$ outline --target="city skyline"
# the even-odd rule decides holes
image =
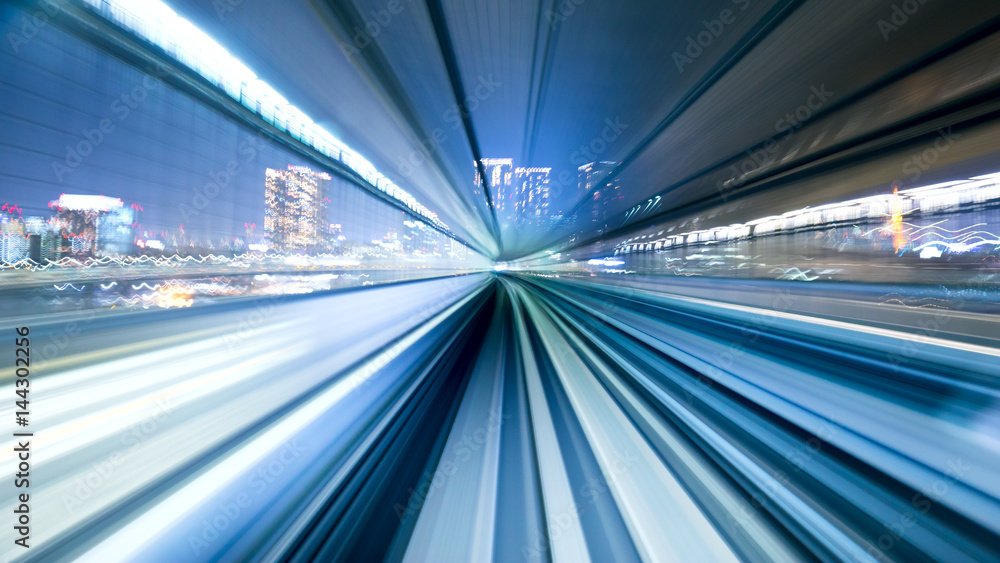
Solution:
[[[27,259],[42,264],[66,257],[89,258],[210,251],[237,252],[256,251],[290,255],[295,254],[357,253],[361,255],[382,253],[437,254],[461,255],[468,251],[462,244],[422,221],[410,218],[403,212],[385,206],[362,191],[341,185],[339,189],[332,189],[332,175],[308,167],[289,164],[283,169],[265,169],[261,206],[263,233],[258,235],[256,221],[244,222],[242,231],[216,241],[191,236],[182,223],[175,229],[155,233],[143,228],[139,221],[144,208],[139,203],[129,203],[118,197],[88,194],[63,194],[48,203],[49,216],[24,216],[24,209],[16,204],[4,204],[0,216],[0,261],[11,264]]]
[[[553,194],[553,181],[560,186],[567,183],[565,175],[555,179],[552,167],[517,167],[513,158],[489,157],[480,160],[488,181],[496,212],[502,228],[529,226],[550,228],[559,226],[563,219],[565,211],[555,207],[560,202]],[[574,205],[587,202],[589,194],[593,194],[592,209],[586,212],[592,223],[607,223],[612,202],[623,197],[620,183],[617,178],[604,182],[619,163],[610,161],[595,161],[578,167],[575,184],[579,188],[572,199]],[[474,176],[474,193],[480,194],[484,186],[477,166]]]
[[[333,178],[328,174],[314,171],[308,168],[289,165],[286,170],[266,169],[265,212],[264,228],[266,245],[271,249],[278,252],[298,251],[321,252],[329,250],[328,237],[329,233],[327,211],[329,203],[329,181]]]

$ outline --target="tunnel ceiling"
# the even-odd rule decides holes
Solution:
[[[175,9],[218,40],[319,123],[341,135],[386,174],[436,211],[458,236],[495,251],[503,260],[522,256],[566,240],[583,241],[616,229],[737,198],[748,179],[739,177],[740,168],[753,169],[754,152],[774,141],[778,160],[794,164],[819,146],[850,139],[871,119],[906,119],[909,115],[874,112],[868,100],[921,68],[928,84],[935,79],[933,62],[978,38],[977,33],[996,24],[1000,3],[969,0],[958,10],[944,2],[911,2],[905,12],[893,1],[847,2],[744,0],[696,2],[634,0],[626,3],[583,0],[506,2],[501,0],[299,0],[227,4],[174,0]],[[477,190],[475,161],[482,158],[511,158],[515,168],[551,168],[547,216],[539,219],[532,202],[517,210],[499,185]],[[597,203],[580,185],[578,167],[594,161],[612,162],[617,197]]]

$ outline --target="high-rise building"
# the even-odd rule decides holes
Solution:
[[[127,207],[124,206],[112,209],[108,213],[101,215],[98,220],[97,254],[105,256],[121,256],[134,254],[136,247],[134,237],[134,231],[139,219],[139,210],[142,208],[135,203]]]
[[[402,238],[402,247],[404,251],[411,255],[423,255],[439,253],[440,249],[437,242],[440,234],[422,221],[415,221],[407,220],[403,222],[404,228]]]
[[[584,222],[596,226],[598,232],[606,231],[609,218],[609,212],[612,202],[621,198],[625,195],[617,178],[607,179],[619,163],[607,161],[597,161],[579,167],[579,185],[581,193],[581,198],[586,198],[591,201],[582,211],[580,219]]]
[[[59,256],[73,256],[82,257],[93,256],[97,253],[101,234],[100,229],[103,217],[112,212],[120,213],[124,206],[122,199],[103,196],[62,194],[58,200],[49,203],[49,207],[54,209],[54,229],[59,235]],[[109,230],[109,240],[116,239],[119,235],[112,227],[115,222],[105,222],[105,228]],[[131,232],[127,237],[131,240]]]
[[[617,163],[608,161],[596,161],[579,167],[579,188],[582,193],[588,192],[592,192],[600,186],[602,182],[616,167]]]
[[[315,253],[328,251],[329,242],[329,223],[327,216],[331,175],[306,168],[288,165],[287,170],[266,169],[265,218],[264,228],[267,244],[270,250],[276,252],[300,252]]]
[[[343,233],[343,225],[340,223],[332,223],[328,225],[328,234],[331,250],[339,252],[343,250],[347,239]]]
[[[550,215],[550,182],[551,168],[516,168],[514,185],[517,192],[517,201],[515,205],[515,216],[519,222],[523,222],[537,226],[544,226]]]
[[[15,263],[28,257],[29,249],[29,243],[24,223],[19,220],[10,218],[6,214],[0,217],[0,261],[7,263]]]
[[[481,162],[485,170],[487,182],[495,209],[499,217],[510,217],[515,196],[513,158],[484,158]],[[482,182],[477,168],[475,178],[475,187],[478,191],[483,189]]]
[[[62,238],[54,228],[57,219],[48,220],[39,216],[32,216],[24,219],[25,228],[29,238],[29,258],[40,264],[44,264],[51,260],[59,260],[59,242]],[[34,255],[32,251],[38,252]]]

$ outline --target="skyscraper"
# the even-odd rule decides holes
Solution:
[[[123,206],[111,210],[98,218],[98,229],[97,250],[99,254],[108,256],[125,255],[132,255],[135,249],[134,229],[139,219],[140,206],[133,204],[127,207]]]
[[[481,161],[485,171],[489,188],[496,212],[501,219],[510,217],[513,205],[514,191],[514,179],[513,158],[485,158]],[[482,182],[477,168],[475,179],[475,185],[476,189],[482,189]]]
[[[59,253],[63,256],[94,256],[98,249],[101,236],[101,218],[112,212],[119,214],[125,207],[121,199],[103,196],[62,194],[58,200],[50,202],[49,206],[55,210],[55,227],[61,238],[59,242]],[[118,237],[118,233],[113,232],[109,223],[105,222],[109,237]],[[131,240],[131,232],[127,236]]]
[[[608,161],[595,161],[579,167],[579,187],[581,192],[593,192],[601,183],[614,169],[617,163]]]
[[[597,161],[579,167],[579,185],[581,193],[581,198],[586,198],[591,201],[582,211],[580,219],[585,223],[589,222],[601,232],[606,231],[609,218],[609,207],[612,202],[624,196],[617,178],[609,180],[607,178],[619,163],[607,161]]]
[[[289,165],[287,170],[266,169],[265,216],[265,237],[270,250],[277,252],[305,252],[314,253],[327,251],[329,236],[327,214],[330,175],[307,168]]]
[[[40,216],[31,216],[24,219],[25,228],[29,239],[29,246],[37,244],[37,248],[30,248],[28,257],[38,263],[43,264],[51,260],[59,260],[59,249],[61,237],[58,232],[54,230],[54,225],[58,223],[55,218],[47,220]],[[32,238],[38,242],[30,242]],[[31,250],[38,251],[33,254]]]
[[[15,263],[28,257],[29,249],[29,242],[27,238],[24,222],[11,218],[3,214],[0,218],[0,261],[8,263]]]
[[[543,226],[549,218],[550,210],[550,180],[551,168],[517,168],[514,175],[515,179],[514,183],[517,194],[514,214],[518,222],[522,222],[536,226]]]

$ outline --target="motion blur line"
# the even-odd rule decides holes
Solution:
[[[212,339],[120,358],[100,365],[88,366],[47,377],[38,383],[45,395],[51,397],[44,411],[48,416],[61,415],[67,416],[76,411],[90,411],[105,403],[112,403],[131,395],[152,389],[160,389],[164,386],[186,379],[188,373],[201,373],[231,367],[232,357],[216,353],[223,348],[224,341],[220,336]],[[292,323],[282,323],[274,327],[276,335],[272,337],[277,348],[288,346],[299,346],[296,339],[285,336],[283,341],[279,338]],[[140,372],[143,377],[135,377]]]
[[[439,325],[447,318],[458,311],[478,295],[483,286],[479,286],[464,298],[402,338],[397,342],[345,376],[315,397],[280,419],[247,443],[230,452],[183,486],[138,516],[122,528],[82,555],[80,561],[104,562],[136,557],[141,550],[159,536],[162,529],[175,525],[204,498],[237,480],[248,467],[253,467],[289,443],[295,435],[323,413],[332,408],[355,390],[376,372]]]
[[[738,561],[737,557],[644,438],[603,388],[563,335],[530,296],[525,298],[526,306],[572,405],[614,496],[641,556],[646,561]],[[628,467],[625,475],[615,469],[616,462],[633,451],[639,460]],[[593,365],[607,376],[610,370],[598,359],[592,356]]]
[[[149,407],[156,406],[158,401],[169,401],[190,392],[195,394],[186,398],[185,402],[208,395],[220,389],[252,376],[257,372],[249,369],[279,357],[291,354],[306,344],[299,343],[259,356],[254,357],[237,364],[231,364],[222,371],[210,372],[200,377],[186,380],[165,390],[98,412],[91,416],[64,423],[48,431],[42,431],[36,435],[39,451],[44,453],[44,459],[54,458],[119,432],[144,418],[141,414],[148,411]],[[4,462],[8,456],[5,451],[0,458],[0,462]],[[175,402],[178,408],[183,402]]]
[[[960,452],[963,460],[976,466],[990,466],[999,444],[987,433],[969,434],[955,421],[910,407],[886,397],[864,392],[830,379],[815,366],[785,365],[779,359],[746,351],[740,362],[724,367],[716,365],[727,349],[711,335],[673,327],[632,310],[622,310],[613,318],[599,311],[591,313],[700,373],[709,374],[712,379],[813,434],[821,432],[827,420],[837,420],[844,430],[829,438],[831,443],[917,490],[926,490],[942,479],[948,479],[949,463]],[[1000,485],[985,472],[968,472],[961,486],[952,487],[939,502],[965,514],[993,531],[1000,525],[1000,510],[991,499],[997,497]],[[912,435],[911,428],[925,428],[920,437]]]
[[[606,354],[636,382],[683,422],[691,431],[727,460],[776,505],[781,507],[799,521],[810,523],[810,530],[821,531],[819,540],[830,549],[856,561],[867,561],[871,559],[839,530],[766,471],[760,469],[754,461],[728,441],[697,415],[653,382],[650,376],[640,370],[606,344],[601,337],[562,313],[562,319],[571,324],[587,337],[589,342]],[[605,380],[645,419],[650,421],[649,425],[660,439],[701,481],[706,488],[729,514],[738,515],[746,511],[739,494],[730,484],[719,478],[700,456],[680,437],[672,427],[659,421],[658,416],[623,380],[611,371],[604,371]],[[792,561],[800,557],[773,528],[764,526],[759,518],[745,518],[737,524],[746,530],[746,537],[757,545],[759,552],[779,561]],[[568,329],[566,333],[593,365],[598,365],[598,357]],[[693,394],[704,392],[694,388]]]
[[[218,447],[219,441],[243,427],[238,425],[232,430],[219,426],[210,409],[193,417],[183,416],[168,422],[163,417],[199,398],[211,401],[216,390],[198,387],[199,380],[191,380],[159,393],[159,397],[175,393],[157,407],[157,419],[151,413],[158,395],[148,396],[87,418],[81,425],[72,420],[37,435],[40,468],[44,464],[47,478],[43,480],[34,508],[38,515],[54,521],[36,533],[36,541],[42,543],[54,538],[149,486],[194,458]],[[248,365],[256,364],[257,373],[278,369],[287,364],[282,353],[267,353],[267,363],[260,357],[228,368],[239,382],[245,379]],[[134,428],[141,433],[130,445],[115,439]],[[90,480],[99,466],[103,467],[96,487]],[[153,430],[146,431],[142,421],[151,421]],[[144,469],[135,463],[141,460],[150,464]],[[195,391],[196,397],[184,396],[185,391]],[[239,415],[226,419],[230,421],[249,417]],[[293,345],[282,352],[294,353]],[[178,452],[168,456],[161,455],[166,451]],[[199,436],[193,444],[190,436]],[[198,427],[205,424],[210,425],[208,429]],[[131,409],[129,413],[116,412]],[[233,387],[221,386],[225,390]]]
[[[972,441],[968,432],[962,433],[954,421],[893,401],[891,396],[876,398],[845,385],[833,386],[820,365],[783,365],[780,360],[746,351],[740,361],[722,368],[712,362],[721,359],[727,344],[699,331],[674,327],[662,319],[656,319],[624,307],[612,317],[573,297],[566,297],[572,304],[690,368],[802,429],[819,437],[830,420],[836,421],[841,430],[826,438],[827,442],[911,488],[925,493],[942,483],[955,481],[951,465],[957,458],[972,467],[991,467],[996,449],[978,440]],[[996,530],[1000,510],[996,502],[996,484],[989,471],[966,471],[955,485],[948,488],[948,494],[935,498],[935,503],[947,506],[990,530]],[[912,428],[923,428],[922,435],[913,435]],[[980,431],[971,437],[978,438],[986,435]],[[636,310],[644,305],[637,301]]]
[[[372,427],[359,443],[355,445],[337,470],[317,492],[294,520],[288,523],[280,535],[260,560],[274,563],[285,560],[296,542],[307,533],[314,522],[324,511],[329,500],[344,484],[362,461],[369,453],[372,447],[425,379],[424,374],[408,386],[392,404],[379,417]],[[396,348],[401,352],[427,334],[455,311],[459,310],[478,295],[487,287],[488,283],[481,283],[470,289],[467,297],[434,317],[421,326],[419,335],[412,339],[402,339],[380,356],[385,360],[374,359],[348,377],[352,385],[356,387],[364,383],[364,379],[373,375],[393,357],[399,354],[388,354]],[[427,326],[433,321],[433,326]]]
[[[406,387],[384,411],[379,411],[371,427],[355,436],[356,444],[346,449],[349,453],[336,471],[292,522],[285,528],[278,539],[260,560],[274,563],[287,560],[294,544],[305,535],[309,534],[309,529],[323,514],[331,497],[340,490],[356,471],[365,458],[369,456],[374,445],[384,436],[386,431],[420,386],[424,384],[428,371],[424,370],[419,376],[409,383]],[[367,370],[355,372],[355,377],[350,378],[350,384],[356,387],[363,385],[366,378],[374,375],[392,359],[387,355],[384,363],[374,362],[367,364]],[[411,341],[405,345],[402,341],[396,344],[403,346],[398,349],[400,353],[415,343]],[[436,363],[444,352],[439,351],[430,365]]]
[[[700,305],[755,315],[767,316],[834,328],[847,331],[860,332],[895,339],[965,351],[973,353],[1000,357],[1000,348],[989,347],[970,343],[899,331],[798,314],[753,307],[672,294],[663,294],[643,289],[631,290],[644,294],[654,301],[667,302],[674,300]],[[997,329],[1000,330],[1000,322]]]
[[[517,286],[507,281],[502,280],[510,295],[525,373],[531,424],[535,441],[548,538],[552,559],[556,563],[586,563],[591,560],[578,515],[579,510],[575,502],[567,474],[558,439],[543,387],[526,324],[525,314],[521,303],[526,297]]]
[[[420,511],[418,520],[409,540],[403,561],[410,563],[430,561],[490,561],[493,551],[500,451],[500,434],[502,430],[503,378],[504,323],[502,315],[494,315],[490,329],[452,427],[435,473],[445,476],[448,486],[431,489]],[[469,438],[483,445],[474,449],[464,444]],[[462,450],[475,453],[462,456]]]
[[[46,377],[46,372],[53,373],[65,368],[115,359],[149,350],[163,350],[179,343],[190,342],[198,342],[232,330],[233,326],[224,326],[177,335],[160,337],[154,339],[97,350],[49,360],[40,374],[36,373],[34,375]],[[0,384],[15,379],[15,368],[0,370]]]
[[[630,309],[622,309],[612,317],[572,297],[564,297],[583,310],[679,362],[813,435],[821,435],[827,422],[835,419],[842,430],[828,437],[826,441],[911,488],[925,492],[952,480],[950,464],[959,456],[962,461],[976,467],[990,467],[995,455],[995,442],[978,439],[986,434],[976,433],[974,441],[953,421],[894,402],[890,397],[878,398],[844,385],[835,385],[813,366],[789,366],[747,350],[741,361],[722,368],[706,358],[720,359],[727,346],[710,335],[676,327]],[[991,530],[997,530],[1000,510],[995,501],[997,485],[986,471],[970,471],[935,502],[949,507]],[[914,436],[911,428],[924,428],[923,436]]]
[[[210,371],[198,378],[186,380],[169,388],[123,403],[117,403],[114,407],[97,412],[85,417],[70,420],[36,433],[35,439],[39,447],[38,462],[47,461],[112,435],[146,418],[146,414],[161,401],[169,401],[188,391],[195,391],[197,396],[205,396],[216,389],[206,385],[214,382],[217,387],[226,377],[236,381],[254,375],[247,368],[259,362],[268,361],[302,346],[298,344],[235,364],[226,361],[227,368],[217,372]],[[14,455],[11,448],[4,447],[0,455],[0,463],[14,462]],[[101,394],[94,394],[93,398],[102,398]],[[4,445],[14,444],[13,440]],[[232,375],[239,375],[234,380]],[[173,403],[178,406],[182,403]]]

